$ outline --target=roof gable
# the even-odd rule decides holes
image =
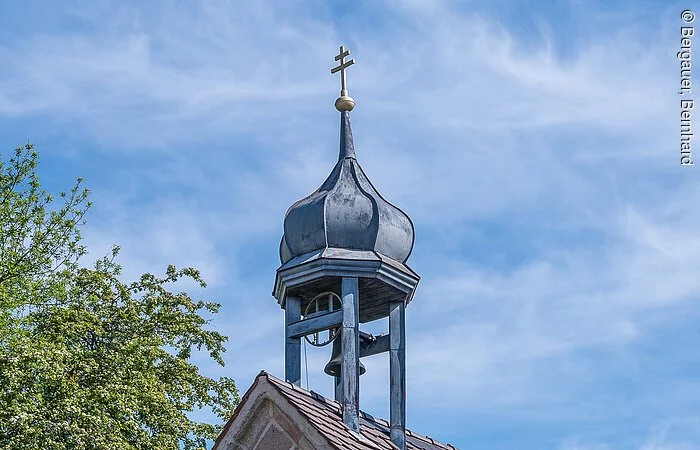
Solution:
[[[394,450],[398,448],[389,440],[389,422],[361,412],[360,417],[361,435],[356,434],[346,427],[342,420],[342,415],[339,403],[328,399],[312,391],[310,392],[262,371],[244,397],[217,440],[212,450],[228,450],[227,444],[245,425],[246,418],[260,405],[260,398],[267,398],[279,405],[279,401],[286,403],[289,407],[280,406],[282,410],[290,416],[314,444],[318,448],[327,448],[361,450]],[[454,446],[443,444],[423,435],[407,430],[407,450],[456,450]],[[319,446],[319,439],[323,440],[325,445]]]
[[[212,450],[261,450],[282,449],[286,450],[292,448],[302,450],[330,448],[326,440],[309,422],[267,379],[258,376],[253,384],[246,393],[231,418],[227,423],[214,444]]]

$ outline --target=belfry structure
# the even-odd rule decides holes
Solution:
[[[341,88],[335,107],[340,113],[340,139],[338,160],[327,178],[315,192],[293,204],[286,213],[284,220],[284,232],[279,249],[281,265],[277,270],[273,294],[285,312],[285,380],[299,386],[301,379],[301,342],[303,338],[315,345],[333,344],[333,354],[324,371],[335,378],[335,397],[342,409],[342,421],[352,432],[361,433],[359,388],[360,376],[364,371],[360,358],[384,352],[388,353],[390,372],[390,441],[400,449],[406,449],[405,354],[405,310],[413,296],[420,277],[406,265],[414,243],[414,227],[408,215],[382,197],[361,168],[356,155],[349,115],[356,103],[348,94],[346,71],[355,61],[347,58],[351,53],[341,45],[332,73],[340,72]],[[388,334],[373,336],[360,330],[360,324],[388,317]]]
[[[341,72],[341,92],[334,105],[340,113],[340,140],[338,160],[328,176],[318,189],[289,208],[284,219],[284,230],[279,249],[281,264],[276,273],[273,295],[285,312],[285,372],[283,380],[263,371],[258,374],[218,436],[211,450],[457,450],[453,446],[406,429],[405,311],[414,294],[420,277],[405,264],[414,244],[414,228],[409,216],[384,199],[371,183],[357,160],[349,118],[356,102],[348,95],[346,71],[354,62],[342,45],[331,73]],[[388,421],[374,417],[360,410],[360,377],[365,371],[360,358],[381,353],[388,353],[390,375],[389,380],[390,417]],[[332,356],[323,371],[334,380],[335,400],[301,387],[301,361],[302,339],[316,346],[332,345]],[[361,324],[388,317],[388,332],[377,336],[360,331]]]

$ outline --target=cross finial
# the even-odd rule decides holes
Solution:
[[[339,54],[335,56],[335,60],[339,61],[339,65],[331,69],[331,75],[339,71],[341,74],[341,96],[337,99],[335,104],[337,109],[340,111],[348,111],[352,110],[355,104],[354,100],[348,96],[346,81],[346,68],[355,63],[354,58],[347,61],[344,59],[350,55],[350,51],[346,49],[342,44],[339,50]]]
[[[354,59],[351,59],[345,62],[345,58],[350,55],[350,51],[346,49],[342,44],[340,47],[339,54],[335,56],[335,60],[339,61],[339,65],[331,70],[331,75],[339,71],[341,72],[341,95],[347,95],[346,76],[345,69],[355,63]]]

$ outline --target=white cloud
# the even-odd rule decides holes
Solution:
[[[98,185],[88,238],[93,254],[106,251],[113,242],[122,244],[124,265],[134,273],[162,270],[167,263],[198,266],[225,307],[214,325],[232,337],[226,370],[212,369],[238,378],[241,389],[263,367],[282,375],[281,314],[270,294],[283,213],[292,202],[314,190],[329,172],[337,152],[337,117],[332,108],[338,82],[327,73],[338,42],[349,44],[358,63],[349,72],[351,93],[359,103],[352,119],[359,160],[382,194],[413,216],[419,241],[410,263],[425,276],[409,310],[409,406],[434,405],[453,411],[480,411],[529,420],[578,420],[587,415],[623,416],[649,399],[628,406],[584,397],[614,369],[600,368],[615,357],[634,367],[637,356],[629,347],[678,319],[665,311],[689,312],[700,291],[697,262],[700,258],[698,183],[691,173],[678,174],[671,148],[676,133],[666,40],[624,26],[573,46],[565,57],[555,51],[559,30],[542,32],[537,45],[527,46],[487,10],[461,9],[453,2],[391,2],[379,7],[387,19],[378,27],[356,17],[348,27],[323,4],[251,2],[236,5],[208,0],[182,10],[156,7],[96,6],[63,11],[63,15],[92,28],[92,32],[38,33],[0,46],[0,56],[8,64],[0,78],[0,114],[8,119],[47,117],[94,141],[101,154],[118,151],[120,163],[85,177]],[[368,359],[362,397],[372,413],[385,407],[386,360]],[[320,371],[328,355],[310,353],[310,384],[330,396],[330,381]],[[566,442],[561,449],[607,448],[596,439]]]

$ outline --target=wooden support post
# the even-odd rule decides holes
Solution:
[[[343,397],[341,403],[343,410],[343,421],[351,430],[360,433],[359,410],[359,291],[358,278],[349,278],[343,277],[341,285],[343,319],[341,335],[342,351],[341,376]]]
[[[334,378],[334,400],[342,404],[343,394],[342,376],[337,376],[335,377]]]
[[[290,337],[289,325],[293,323],[297,322],[301,319],[300,298],[291,296],[286,298],[285,305],[285,379],[290,382],[301,387],[301,337]]]
[[[401,450],[406,450],[406,402],[405,387],[406,383],[405,372],[405,306],[403,302],[392,302],[390,306],[389,329],[390,381],[390,440]]]

